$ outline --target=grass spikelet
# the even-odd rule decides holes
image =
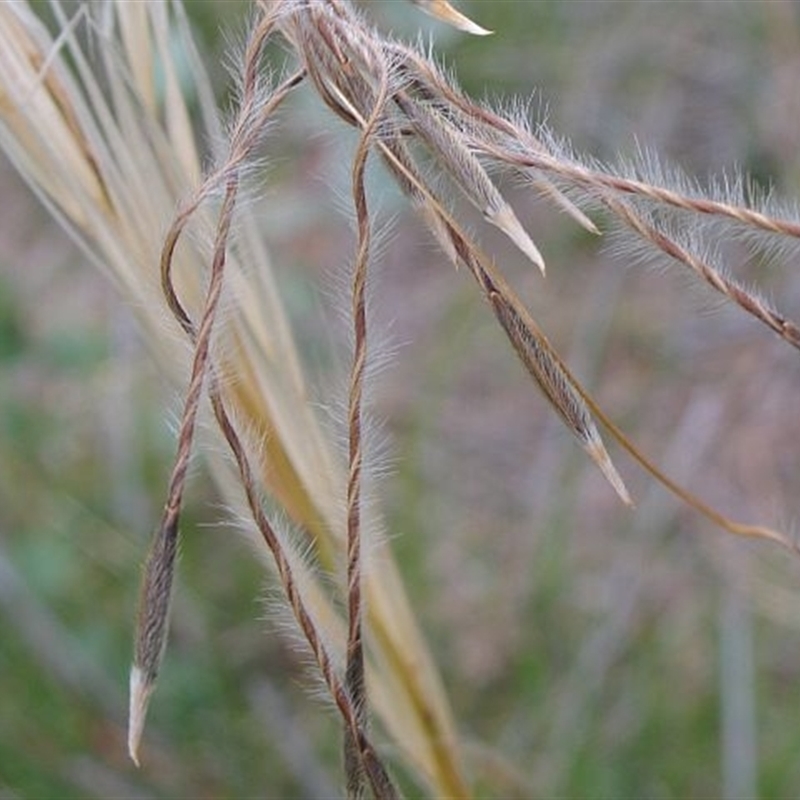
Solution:
[[[465,195],[488,220],[505,233],[514,243],[544,274],[545,266],[543,257],[518,220],[513,210],[500,193],[480,163],[472,154],[457,130],[451,127],[445,118],[437,113],[433,108],[421,103],[415,103],[401,93],[394,98],[416,131],[434,152],[436,158],[452,176]]]
[[[496,315],[514,348],[525,366],[586,452],[601,470],[622,501],[629,506],[633,504],[626,487],[610,459],[588,409],[580,395],[573,388],[571,380],[561,368],[558,360],[553,357],[552,349],[546,339],[531,320],[519,310],[506,294],[496,290],[489,290],[489,297]]]

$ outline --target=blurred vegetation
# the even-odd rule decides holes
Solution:
[[[623,511],[533,390],[467,278],[452,273],[411,215],[397,217],[376,290],[377,306],[400,346],[394,367],[377,386],[378,407],[394,440],[395,467],[383,487],[388,527],[419,614],[446,680],[483,797],[512,794],[518,771],[535,796],[607,797],[797,797],[800,793],[800,689],[799,570],[779,553],[726,540],[626,466],[639,508]],[[127,760],[123,737],[131,631],[141,557],[163,501],[178,403],[154,368],[125,309],[4,163],[0,164],[0,640],[0,797],[322,797],[339,791],[338,726],[332,714],[300,688],[303,666],[265,616],[261,571],[225,525],[213,488],[200,466],[195,472],[187,515],[171,646],[151,715],[145,766],[138,772]],[[789,197],[800,197],[800,92],[800,16],[794,3],[499,0],[462,4],[494,37],[469,40],[419,16],[395,0],[363,4],[402,36],[427,31],[468,92],[500,101],[534,95],[533,110],[579,147],[605,159],[633,150],[638,140],[702,178],[737,165]],[[549,262],[546,285],[490,234],[486,237],[543,326],[618,419],[679,479],[735,516],[780,524],[795,517],[800,463],[796,399],[800,369],[793,354],[731,309],[707,315],[708,300],[679,277],[631,268],[520,189],[516,193],[521,215]],[[316,378],[326,376],[325,276],[348,258],[347,220],[321,200],[342,144],[309,94],[275,133],[275,167],[265,181],[265,229]],[[225,31],[240,30],[249,4],[230,0],[187,2],[211,63],[223,63]],[[747,269],[798,315],[800,286],[794,265],[766,262]],[[281,207],[269,209],[279,182]]]

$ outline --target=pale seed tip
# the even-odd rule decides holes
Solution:
[[[150,696],[153,689],[153,683],[148,681],[140,668],[134,664],[131,669],[130,678],[129,701],[128,736],[128,749],[130,757],[134,764],[139,768],[140,764],[138,753],[144,726]]]
[[[569,215],[575,222],[589,232],[595,235],[601,235],[601,232],[592,220],[568,198],[548,180],[544,179],[533,180],[534,186],[544,195],[552,201],[565,213]]]
[[[594,235],[601,236],[602,234],[600,230],[591,219],[573,204],[566,206],[562,204],[563,210],[570,215],[575,222],[576,222],[588,232]]]
[[[446,0],[411,0],[414,4],[421,8],[425,13],[462,31],[474,35],[483,36],[492,34],[493,32],[480,26],[469,18],[457,10]]]
[[[574,218],[582,227],[590,233],[598,236],[602,235],[600,230],[590,218],[577,209]]]
[[[498,210],[493,212],[485,212],[486,218],[505,233],[524,254],[538,267],[544,277],[547,273],[544,260],[540,252],[516,216],[511,206],[507,203]]]
[[[590,456],[600,469],[620,499],[626,506],[631,507],[635,506],[623,480],[617,471],[602,443],[598,441],[588,443],[586,449]]]
[[[425,220],[431,233],[444,252],[447,258],[458,268],[459,261],[458,254],[451,238],[441,218],[429,204],[423,202],[417,205]]]

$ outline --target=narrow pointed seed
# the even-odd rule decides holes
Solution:
[[[429,15],[467,33],[482,36],[489,35],[493,32],[482,27],[457,10],[446,0],[411,0],[412,3]]]
[[[424,198],[415,204],[433,236],[449,260],[454,264],[457,270],[459,263],[459,257],[449,233],[440,216],[434,208]]]
[[[138,753],[144,727],[149,700],[155,684],[148,680],[145,674],[138,666],[134,665],[131,670],[130,677],[129,702],[128,737],[128,749],[130,757],[136,766],[140,766]]]
[[[416,131],[428,145],[439,162],[444,166],[473,205],[481,211],[486,219],[505,233],[515,244],[545,274],[544,260],[511,208],[478,159],[466,145],[462,132],[452,125],[446,118],[424,103],[415,102],[405,95],[397,94],[394,99],[412,123]]]
[[[498,288],[489,288],[488,296],[496,316],[518,355],[549,401],[584,449],[602,472],[624,504],[632,506],[632,501],[623,481],[610,459],[590,412],[573,378],[564,370],[545,337],[525,312],[520,310],[517,305]]]
[[[169,625],[169,614],[178,543],[178,514],[169,507],[165,513],[165,520],[156,532],[145,564],[141,586],[134,645],[134,657],[130,680],[130,699],[128,729],[128,743],[131,757],[138,766],[138,746],[142,735],[149,699],[154,689],[167,641]]]
[[[598,438],[584,444],[585,450],[599,468],[619,497],[626,506],[633,507],[634,504],[625,484],[615,467],[598,435]]]
[[[536,179],[531,181],[538,191],[545,195],[557,205],[578,224],[589,232],[595,235],[600,235],[600,231],[591,219],[555,186],[549,181],[545,179]]]
[[[540,252],[518,219],[512,208],[507,202],[496,211],[485,210],[486,219],[503,231],[530,260],[540,269],[542,276],[546,274],[545,262]]]

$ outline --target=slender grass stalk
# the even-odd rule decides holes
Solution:
[[[252,145],[253,129],[246,121],[254,103],[255,76],[252,65],[258,62],[258,47],[249,57],[251,67],[245,83],[245,98],[237,133],[233,134],[230,160],[222,174],[226,187],[217,230],[211,274],[201,322],[197,331],[176,295],[171,279],[171,265],[178,237],[202,198],[219,179],[214,175],[201,188],[197,196],[181,214],[167,237],[161,260],[162,284],[167,302],[175,317],[192,341],[194,348],[192,371],[178,438],[178,453],[170,480],[165,508],[145,565],[131,683],[131,714],[129,746],[133,760],[138,763],[137,751],[147,700],[154,686],[166,643],[168,614],[178,537],[179,518],[204,381],[209,368],[211,336],[224,282],[224,271],[232,222],[239,186],[239,174],[234,166],[245,158]],[[267,118],[301,76],[297,75],[289,78],[259,113],[260,117]],[[270,25],[261,25],[256,41],[266,38]]]
[[[347,577],[348,623],[346,672],[346,685],[356,707],[357,718],[362,729],[367,726],[367,702],[365,680],[362,621],[362,566],[361,495],[363,460],[362,439],[364,382],[368,351],[366,285],[371,246],[371,225],[365,185],[365,171],[376,127],[383,114],[388,95],[388,75],[382,71],[372,111],[359,141],[352,167],[352,193],[356,211],[358,243],[353,273],[352,306],[354,352],[350,380],[348,415],[349,462],[347,492]],[[355,797],[363,796],[363,780],[352,754],[355,744],[350,736],[345,736],[345,758],[349,795]]]

